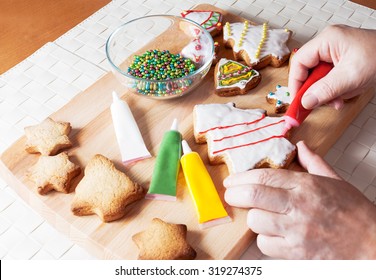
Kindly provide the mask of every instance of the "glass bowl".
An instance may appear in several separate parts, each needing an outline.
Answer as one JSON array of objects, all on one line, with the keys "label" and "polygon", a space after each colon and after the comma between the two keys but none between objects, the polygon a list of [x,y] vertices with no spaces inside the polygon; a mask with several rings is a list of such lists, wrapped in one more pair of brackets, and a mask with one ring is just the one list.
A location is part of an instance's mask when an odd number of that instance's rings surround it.
[{"label": "glass bowl", "polygon": [[[181,17],[169,15],[153,15],[135,19],[120,26],[110,35],[106,43],[106,54],[112,70],[119,81],[137,95],[160,99],[168,99],[182,96],[192,91],[203,79],[210,69],[214,55],[214,43],[212,37],[205,29],[195,22]],[[159,55],[167,52],[174,54],[163,62]],[[130,73],[142,69],[142,74],[138,76]],[[193,64],[195,69],[188,68],[189,64]],[[151,71],[140,67],[151,67]],[[177,73],[184,76],[180,78]],[[137,59],[141,58],[141,62]]]}]

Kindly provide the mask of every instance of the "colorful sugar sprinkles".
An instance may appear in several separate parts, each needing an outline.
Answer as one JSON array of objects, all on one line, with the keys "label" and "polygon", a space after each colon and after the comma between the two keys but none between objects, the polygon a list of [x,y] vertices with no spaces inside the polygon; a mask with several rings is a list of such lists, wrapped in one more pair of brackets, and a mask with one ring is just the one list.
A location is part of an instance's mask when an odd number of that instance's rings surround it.
[{"label": "colorful sugar sprinkles", "polygon": [[134,85],[138,93],[145,95],[152,96],[181,95],[192,84],[192,80],[183,78],[195,72],[196,67],[190,58],[185,58],[179,54],[173,54],[166,50],[160,51],[162,50],[148,50],[144,54],[135,56],[133,61],[128,68],[128,74],[141,79],[145,79],[148,81],[136,81]]}]

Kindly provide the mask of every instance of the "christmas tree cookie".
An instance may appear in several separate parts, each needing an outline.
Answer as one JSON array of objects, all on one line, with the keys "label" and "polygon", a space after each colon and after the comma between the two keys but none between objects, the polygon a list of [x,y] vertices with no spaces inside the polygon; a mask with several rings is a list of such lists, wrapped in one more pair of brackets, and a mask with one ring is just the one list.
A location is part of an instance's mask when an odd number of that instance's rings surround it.
[{"label": "christmas tree cookie", "polygon": [[214,72],[215,88],[217,94],[221,96],[232,96],[236,95],[245,94],[251,89],[257,86],[261,80],[261,76],[260,73],[250,67],[235,61],[222,58],[217,64]]},{"label": "christmas tree cookie", "polygon": [[181,16],[188,19],[193,21],[199,24],[204,28],[213,36],[217,35],[222,29],[222,19],[223,17],[221,13],[212,11],[194,10],[186,10],[181,13]]},{"label": "christmas tree cookie", "polygon": [[255,26],[251,25],[247,20],[243,22],[231,23],[227,22],[224,27],[223,36],[225,46],[232,48],[236,60],[244,60],[248,66],[251,66],[257,69],[260,69],[270,65],[274,67],[279,67],[289,58],[290,52],[287,43],[291,36],[292,32],[286,29],[273,29],[269,27],[267,23]]}]

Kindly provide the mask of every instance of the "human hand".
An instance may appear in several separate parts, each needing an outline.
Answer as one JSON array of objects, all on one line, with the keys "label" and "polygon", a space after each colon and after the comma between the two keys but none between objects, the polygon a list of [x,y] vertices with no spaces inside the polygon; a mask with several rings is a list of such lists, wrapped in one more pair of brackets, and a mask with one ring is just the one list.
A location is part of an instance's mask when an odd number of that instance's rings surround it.
[{"label": "human hand", "polygon": [[333,63],[334,67],[329,74],[311,86],[305,93],[302,98],[302,105],[307,109],[312,109],[321,105],[328,103],[332,105],[337,109],[342,107],[344,99],[348,99],[360,94],[369,87],[376,85],[376,81],[374,78],[376,74],[376,59],[374,47],[376,44],[376,30],[360,29],[342,25],[332,25],[327,27],[318,35],[313,39],[301,47],[292,58],[290,66],[288,86],[293,97],[307,78],[309,69],[313,68],[321,61]]},{"label": "human hand", "polygon": [[263,253],[274,258],[291,259],[376,259],[376,207],[354,187],[340,178],[330,166],[320,157],[307,148],[303,141],[297,144],[298,150],[298,157],[301,164],[310,173],[270,169],[257,169],[227,177],[224,182],[226,188],[225,199],[229,204],[238,207],[250,208],[247,217],[247,224],[253,232],[258,233],[257,240],[258,246]]}]

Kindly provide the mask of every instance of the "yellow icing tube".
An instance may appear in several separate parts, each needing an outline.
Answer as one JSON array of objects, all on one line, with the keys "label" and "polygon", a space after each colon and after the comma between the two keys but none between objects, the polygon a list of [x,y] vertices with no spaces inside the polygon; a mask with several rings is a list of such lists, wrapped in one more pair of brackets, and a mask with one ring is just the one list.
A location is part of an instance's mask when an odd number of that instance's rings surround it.
[{"label": "yellow icing tube", "polygon": [[228,215],[221,201],[215,186],[203,162],[198,153],[192,151],[187,142],[183,139],[182,144],[184,154],[181,158],[181,163],[186,182],[195,206],[201,228],[205,228],[216,225],[232,221]]}]

